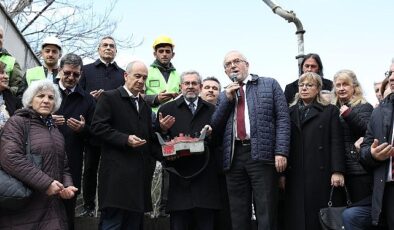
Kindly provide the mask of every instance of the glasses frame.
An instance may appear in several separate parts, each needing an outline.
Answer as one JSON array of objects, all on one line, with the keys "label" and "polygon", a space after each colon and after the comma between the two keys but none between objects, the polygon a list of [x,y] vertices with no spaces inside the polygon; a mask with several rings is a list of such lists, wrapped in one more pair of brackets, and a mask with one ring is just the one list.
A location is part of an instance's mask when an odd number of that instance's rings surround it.
[{"label": "glasses frame", "polygon": [[226,62],[225,61],[224,66],[226,69],[231,67],[232,65],[237,66],[241,63],[243,62],[246,63],[246,61],[242,59],[237,58],[231,61]]}]

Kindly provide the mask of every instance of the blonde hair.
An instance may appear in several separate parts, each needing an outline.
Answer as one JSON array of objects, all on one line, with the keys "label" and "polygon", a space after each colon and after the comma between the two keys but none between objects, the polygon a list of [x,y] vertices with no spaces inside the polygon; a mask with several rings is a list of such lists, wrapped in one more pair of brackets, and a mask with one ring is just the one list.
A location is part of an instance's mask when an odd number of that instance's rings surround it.
[{"label": "blonde hair", "polygon": [[[316,73],[310,72],[309,72],[302,74],[299,78],[298,83],[300,83],[304,81],[305,80],[315,83],[318,90],[318,94],[316,96],[316,102],[323,105],[328,105],[329,103],[321,97],[320,93],[322,89],[322,85],[323,85],[321,76]],[[300,99],[299,93],[296,93],[295,96],[294,101],[289,105],[291,106],[297,104]]]},{"label": "blonde hair", "polygon": [[364,104],[367,102],[363,95],[362,89],[357,78],[355,73],[354,72],[350,70],[345,69],[337,72],[334,76],[334,85],[333,89],[334,95],[333,104],[336,105],[340,105],[342,104],[338,97],[335,85],[336,80],[343,80],[353,86],[354,92],[348,103],[351,105],[349,106],[354,106],[360,104]]}]

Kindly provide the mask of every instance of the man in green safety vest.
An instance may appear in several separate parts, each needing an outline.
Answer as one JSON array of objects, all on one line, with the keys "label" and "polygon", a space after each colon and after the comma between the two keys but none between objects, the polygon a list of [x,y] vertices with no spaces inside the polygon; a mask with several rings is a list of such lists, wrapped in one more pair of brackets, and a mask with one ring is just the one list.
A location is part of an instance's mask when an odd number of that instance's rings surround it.
[{"label": "man in green safety vest", "polygon": [[19,64],[16,60],[7,50],[3,48],[4,38],[4,29],[1,25],[0,28],[0,61],[6,64],[5,72],[9,77],[9,84],[8,84],[10,89],[13,94],[17,94],[16,93],[21,84],[23,74],[21,68]]},{"label": "man in green safety vest", "polygon": [[22,85],[18,91],[17,96],[21,96],[26,89],[32,82],[37,80],[48,79],[52,81],[57,84],[59,80],[58,76],[58,62],[61,57],[62,51],[62,45],[60,40],[56,37],[51,36],[44,39],[41,45],[41,55],[43,59],[43,66],[39,66],[31,68],[26,70],[25,76],[23,78]]},{"label": "man in green safety vest", "polygon": [[179,95],[180,89],[180,75],[178,74],[171,61],[175,54],[174,51],[174,44],[171,38],[163,35],[157,37],[153,44],[154,53],[155,61],[151,65],[149,69],[148,76],[146,82],[145,99],[151,106],[153,111],[157,112],[159,106],[164,103],[174,98]]}]

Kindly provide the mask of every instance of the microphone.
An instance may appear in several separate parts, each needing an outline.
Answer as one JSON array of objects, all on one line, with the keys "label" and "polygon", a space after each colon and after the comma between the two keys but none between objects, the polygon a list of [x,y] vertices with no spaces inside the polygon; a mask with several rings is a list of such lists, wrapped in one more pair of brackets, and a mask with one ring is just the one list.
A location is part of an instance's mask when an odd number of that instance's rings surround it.
[{"label": "microphone", "polygon": [[[236,74],[232,74],[234,75],[230,75],[232,76],[230,77],[233,82],[238,82],[237,75]],[[236,94],[237,98],[240,98],[241,96],[238,88],[236,91]]]}]

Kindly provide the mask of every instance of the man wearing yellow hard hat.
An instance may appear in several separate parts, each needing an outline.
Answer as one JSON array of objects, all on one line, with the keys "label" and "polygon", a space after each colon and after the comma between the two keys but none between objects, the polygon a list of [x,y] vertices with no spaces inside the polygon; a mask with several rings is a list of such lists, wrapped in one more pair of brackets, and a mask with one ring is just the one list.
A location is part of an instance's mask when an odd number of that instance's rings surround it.
[{"label": "man wearing yellow hard hat", "polygon": [[170,37],[163,35],[159,35],[155,40],[152,46],[154,50],[153,54],[156,60],[150,65],[147,81],[146,79],[146,94],[145,99],[151,106],[153,111],[157,112],[159,106],[164,103],[174,98],[179,94],[180,88],[180,76],[177,72],[171,61],[175,54],[174,51],[174,47],[175,45]]}]

